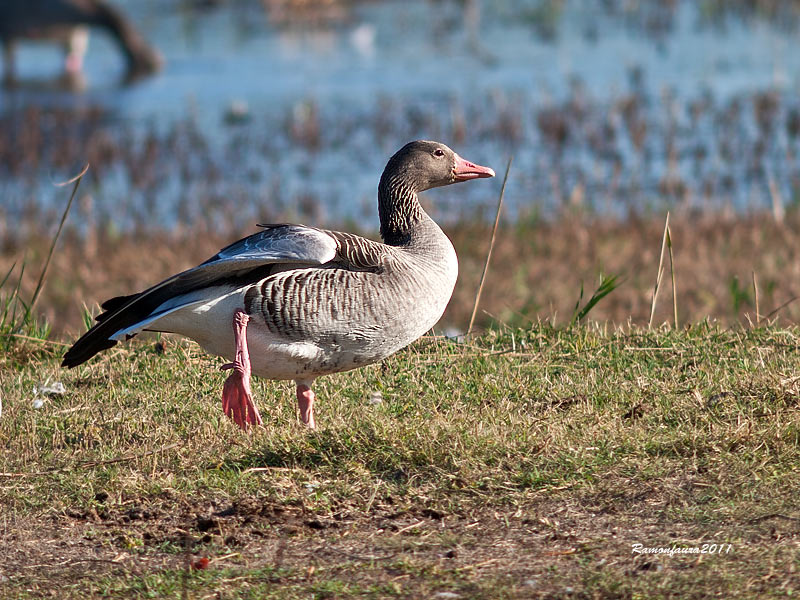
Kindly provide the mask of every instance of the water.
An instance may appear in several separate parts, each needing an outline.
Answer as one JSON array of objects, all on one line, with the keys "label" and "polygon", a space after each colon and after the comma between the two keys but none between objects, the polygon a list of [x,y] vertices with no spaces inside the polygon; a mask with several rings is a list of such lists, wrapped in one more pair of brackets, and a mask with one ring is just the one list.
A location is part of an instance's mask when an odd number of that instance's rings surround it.
[{"label": "water", "polygon": [[[78,122],[89,108],[99,107],[101,114],[86,131],[76,132],[77,145],[50,156],[46,146],[26,163],[0,166],[0,201],[9,219],[20,219],[33,205],[46,209],[62,202],[64,193],[48,184],[79,169],[101,133],[122,149],[114,159],[99,158],[84,218],[124,229],[154,220],[167,229],[180,221],[225,220],[238,228],[256,219],[294,217],[312,223],[349,220],[374,228],[375,185],[388,155],[416,136],[443,140],[469,159],[502,169],[512,153],[516,160],[506,197],[510,217],[545,215],[570,207],[615,215],[638,209],[673,207],[751,210],[771,207],[776,191],[786,203],[798,197],[797,138],[792,129],[800,80],[800,53],[796,53],[796,17],[789,8],[774,20],[739,11],[704,12],[705,3],[543,2],[520,0],[461,2],[411,0],[332,5],[327,13],[302,16],[251,0],[224,2],[206,9],[167,0],[119,0],[119,4],[167,60],[164,72],[129,87],[119,87],[124,61],[104,34],[93,35],[85,66],[86,90],[78,94],[41,86],[59,73],[61,58],[56,48],[27,44],[18,53],[18,72],[28,83],[0,96],[0,113],[13,123],[29,106],[66,107]],[[472,184],[435,192],[438,219],[469,218],[490,212],[500,181],[488,185]],[[148,143],[160,157],[149,163],[144,155]],[[31,125],[47,130],[46,114]],[[13,147],[20,132],[7,134]]]}]

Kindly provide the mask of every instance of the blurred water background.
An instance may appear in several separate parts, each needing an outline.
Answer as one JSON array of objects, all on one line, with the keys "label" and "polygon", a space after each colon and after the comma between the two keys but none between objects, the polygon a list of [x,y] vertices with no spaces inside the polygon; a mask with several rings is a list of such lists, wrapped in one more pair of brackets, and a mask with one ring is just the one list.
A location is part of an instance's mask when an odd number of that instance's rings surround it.
[{"label": "blurred water background", "polygon": [[[93,33],[85,66],[85,90],[66,91],[51,83],[62,69],[62,55],[55,46],[23,44],[18,55],[19,87],[0,91],[0,234],[18,234],[56,220],[66,192],[52,185],[92,163],[71,225],[80,231],[96,227],[107,230],[205,228],[216,231],[247,228],[256,222],[286,220],[377,229],[376,183],[389,155],[411,138],[443,140],[467,158],[502,171],[511,154],[515,159],[506,195],[506,219],[542,219],[576,210],[583,215],[620,216],[664,210],[748,213],[789,207],[800,201],[800,173],[797,156],[800,133],[800,53],[796,50],[800,5],[794,2],[749,1],[383,0],[371,2],[278,0],[115,0],[166,60],[164,71],[129,86],[120,85],[125,64],[108,35]],[[493,213],[500,181],[493,184],[457,186],[436,192],[433,215],[443,222],[485,219]]]}]

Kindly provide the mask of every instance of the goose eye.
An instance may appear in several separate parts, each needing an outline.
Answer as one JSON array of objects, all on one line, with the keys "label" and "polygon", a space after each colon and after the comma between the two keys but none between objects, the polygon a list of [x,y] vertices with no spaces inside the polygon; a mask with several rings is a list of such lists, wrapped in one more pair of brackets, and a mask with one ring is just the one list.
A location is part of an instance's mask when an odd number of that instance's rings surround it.
[{"label": "goose eye", "polygon": [[441,148],[437,148],[433,151],[433,155],[439,157],[440,157],[444,156],[444,152]]}]

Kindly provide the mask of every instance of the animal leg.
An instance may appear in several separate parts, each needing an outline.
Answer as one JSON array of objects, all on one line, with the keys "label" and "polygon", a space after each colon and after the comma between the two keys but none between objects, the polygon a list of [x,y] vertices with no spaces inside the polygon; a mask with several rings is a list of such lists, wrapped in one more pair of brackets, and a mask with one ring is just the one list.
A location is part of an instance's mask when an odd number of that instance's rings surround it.
[{"label": "animal leg", "polygon": [[310,385],[298,382],[296,391],[301,420],[308,428],[312,430],[316,428],[313,412],[313,406],[315,398],[315,395],[311,389]]},{"label": "animal leg", "polygon": [[14,47],[14,42],[10,40],[3,40],[3,85],[7,87],[12,87],[16,81],[16,75],[14,61],[15,48]]},{"label": "animal leg", "polygon": [[83,27],[76,27],[71,31],[65,44],[65,70],[66,74],[72,76],[80,74],[82,70],[84,57],[88,48],[89,32],[87,28]]},{"label": "animal leg", "polygon": [[250,386],[251,369],[246,337],[246,332],[249,316],[243,311],[239,309],[234,313],[233,324],[235,347],[235,357],[234,362],[224,365],[222,369],[232,369],[231,373],[225,382],[222,395],[222,404],[224,413],[238,424],[242,429],[247,430],[250,424],[261,425],[262,421],[258,410],[253,401]]}]

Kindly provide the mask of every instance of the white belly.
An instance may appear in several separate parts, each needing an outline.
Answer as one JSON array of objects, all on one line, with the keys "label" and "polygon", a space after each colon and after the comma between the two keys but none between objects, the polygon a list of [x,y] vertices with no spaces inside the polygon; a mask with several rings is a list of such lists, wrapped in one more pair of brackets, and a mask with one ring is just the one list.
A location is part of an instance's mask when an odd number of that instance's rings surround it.
[{"label": "white belly", "polygon": [[[413,340],[397,340],[395,344],[371,345],[366,336],[359,334],[357,329],[338,336],[336,344],[324,344],[314,340],[292,341],[271,332],[257,315],[250,318],[247,328],[247,340],[252,372],[256,375],[271,379],[310,379],[329,373],[344,371],[377,362]],[[195,304],[176,310],[147,325],[148,330],[174,333],[193,339],[206,351],[233,361],[235,354],[235,345],[233,332],[233,317],[236,311],[244,308],[244,295],[247,288],[204,290],[205,296],[217,296],[214,300]]]}]

